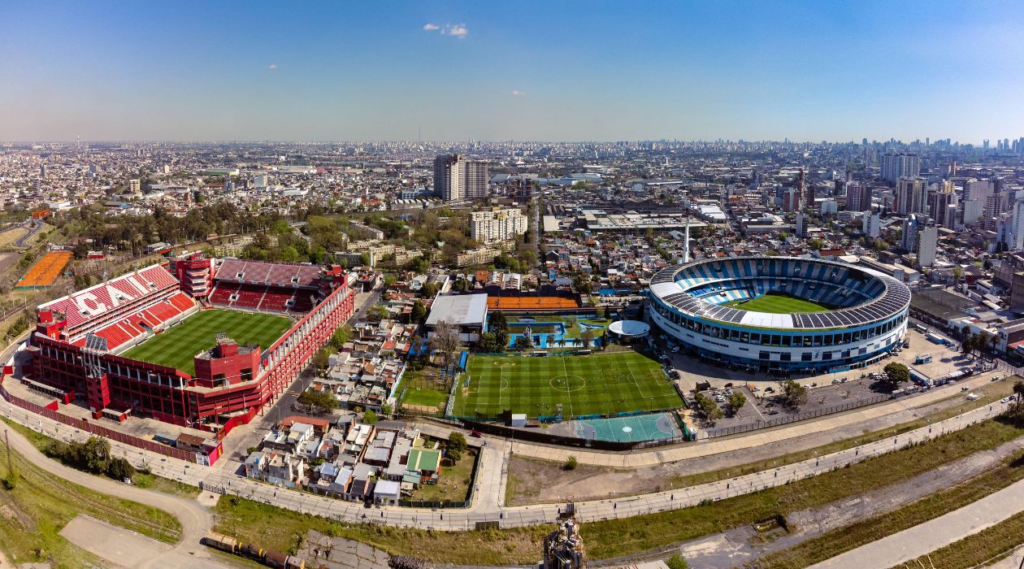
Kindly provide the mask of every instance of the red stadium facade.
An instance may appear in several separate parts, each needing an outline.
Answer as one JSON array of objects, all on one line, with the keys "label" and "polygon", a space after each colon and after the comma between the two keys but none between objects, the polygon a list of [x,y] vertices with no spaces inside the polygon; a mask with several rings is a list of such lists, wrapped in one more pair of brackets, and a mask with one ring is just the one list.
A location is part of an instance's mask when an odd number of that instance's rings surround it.
[{"label": "red stadium facade", "polygon": [[[233,418],[248,415],[274,399],[294,380],[316,352],[351,315],[354,309],[354,295],[341,268],[225,260],[207,282],[208,298],[199,303],[182,290],[198,284],[196,268],[213,270],[216,263],[205,265],[198,256],[175,266],[178,279],[160,265],[151,266],[40,306],[37,310],[37,328],[28,349],[32,360],[26,371],[31,379],[85,401],[97,419],[108,408],[175,424],[216,431]],[[240,346],[222,339],[214,349],[195,357],[195,376],[169,367],[134,360],[117,355],[209,305],[282,313],[297,319],[293,326],[270,346]],[[244,288],[249,292],[219,295],[221,288],[235,291]]]}]

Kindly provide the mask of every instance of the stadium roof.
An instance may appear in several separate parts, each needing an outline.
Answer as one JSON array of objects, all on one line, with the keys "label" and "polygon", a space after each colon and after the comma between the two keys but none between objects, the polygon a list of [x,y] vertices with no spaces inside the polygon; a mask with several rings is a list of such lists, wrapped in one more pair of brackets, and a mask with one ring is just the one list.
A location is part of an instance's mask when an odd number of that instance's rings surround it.
[{"label": "stadium roof", "polygon": [[[710,303],[693,296],[677,283],[676,278],[681,271],[692,266],[705,263],[751,261],[766,261],[766,258],[737,257],[719,260],[705,260],[669,267],[656,274],[651,281],[651,292],[664,302],[688,314],[737,325],[781,329],[827,329],[861,325],[884,319],[896,314],[909,306],[911,299],[910,289],[900,281],[876,271],[842,263],[821,260],[774,257],[774,261],[788,261],[817,264],[829,264],[861,272],[882,281],[886,289],[875,298],[856,306],[816,313],[772,314],[748,311]],[[730,276],[718,280],[730,280]]]},{"label": "stadium roof", "polygon": [[476,325],[483,326],[486,317],[488,294],[473,294],[472,295],[450,296],[439,296],[432,303],[430,313],[425,323],[427,327],[434,327],[444,320],[457,326],[470,325]]}]

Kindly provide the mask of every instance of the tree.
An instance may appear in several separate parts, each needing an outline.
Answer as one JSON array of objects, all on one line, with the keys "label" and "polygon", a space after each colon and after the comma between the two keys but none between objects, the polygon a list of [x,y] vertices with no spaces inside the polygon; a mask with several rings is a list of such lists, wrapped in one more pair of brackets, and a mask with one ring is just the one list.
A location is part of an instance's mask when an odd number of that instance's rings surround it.
[{"label": "tree", "polygon": [[[456,354],[460,350],[461,344],[457,327],[447,320],[442,320],[435,328],[430,340],[433,347],[442,357],[444,368],[449,370]],[[455,373],[447,373],[449,380],[454,377]]]},{"label": "tree", "polygon": [[437,284],[428,282],[423,285],[420,290],[420,295],[424,298],[432,298],[436,296],[439,290]]},{"label": "tree", "polygon": [[1024,380],[1019,379],[1014,382],[1013,391],[1016,397],[1014,404],[1014,412],[1019,415],[1024,409]]},{"label": "tree", "polygon": [[959,283],[963,275],[963,270],[961,266],[955,265],[952,270],[953,275],[954,279],[954,283]]},{"label": "tree", "polygon": [[587,349],[593,344],[595,337],[595,332],[590,328],[585,328],[581,335],[581,339],[583,343],[583,348]]},{"label": "tree", "polygon": [[111,478],[118,480],[130,480],[133,478],[136,471],[129,461],[121,457],[111,459],[106,473]]},{"label": "tree", "polygon": [[419,323],[423,321],[426,316],[427,312],[425,306],[422,302],[417,300],[414,304],[412,308],[411,315],[411,319],[413,323]]},{"label": "tree", "polygon": [[575,277],[573,283],[576,291],[582,294],[590,294],[592,290],[592,282],[589,276],[590,275],[580,274]]},{"label": "tree", "polygon": [[571,471],[575,470],[578,465],[578,458],[574,455],[570,455],[567,459],[565,465],[565,469]]},{"label": "tree", "polygon": [[330,362],[330,355],[326,348],[322,348],[316,352],[313,358],[313,362],[316,367],[318,372],[322,374],[327,368]]},{"label": "tree", "polygon": [[599,318],[605,318],[607,310],[604,306],[597,306],[595,309],[595,315]]},{"label": "tree", "polygon": [[305,390],[298,398],[299,403],[307,406],[310,413],[315,406],[321,413],[328,413],[339,407],[339,403],[337,397],[330,390]]},{"label": "tree", "polygon": [[668,569],[689,569],[688,563],[680,554],[676,554],[666,560],[665,563]]},{"label": "tree", "polygon": [[463,434],[458,432],[453,431],[449,435],[446,446],[447,452],[447,457],[453,462],[457,462],[461,459],[463,452],[467,449],[468,444]]},{"label": "tree", "polygon": [[391,406],[392,405],[384,404],[381,407],[381,413],[386,416],[390,416],[391,415],[393,410]]},{"label": "tree", "polygon": [[885,366],[883,370],[885,377],[885,381],[891,389],[896,389],[900,383],[908,382],[911,379],[909,369],[906,365],[894,362]]},{"label": "tree", "polygon": [[712,400],[703,394],[698,392],[695,396],[695,400],[700,411],[704,417],[705,421],[709,424],[713,424],[717,420],[723,418],[724,414],[717,404]]},{"label": "tree", "polygon": [[361,266],[371,266],[371,255],[367,252],[362,252],[359,257],[359,261]]},{"label": "tree", "polygon": [[489,318],[488,327],[491,332],[508,331],[509,327],[506,316],[500,310],[492,313]]},{"label": "tree", "polygon": [[782,389],[782,396],[783,404],[791,409],[795,409],[807,402],[808,398],[807,389],[798,383],[792,380],[788,380],[779,384]]},{"label": "tree", "polygon": [[745,395],[742,393],[737,391],[728,397],[728,402],[731,412],[735,415],[745,404],[747,400]]},{"label": "tree", "polygon": [[371,409],[367,409],[364,414],[363,422],[368,425],[376,425],[378,421],[378,417],[376,413]]},{"label": "tree", "polygon": [[367,315],[367,319],[372,322],[378,323],[385,319],[390,315],[386,307],[379,305],[374,307],[369,311]]},{"label": "tree", "polygon": [[343,326],[336,329],[333,333],[330,341],[330,345],[337,350],[340,350],[350,339],[351,331],[347,326]]},{"label": "tree", "polygon": [[524,334],[516,337],[514,344],[515,349],[521,351],[530,349],[532,346],[532,340],[529,335]]}]

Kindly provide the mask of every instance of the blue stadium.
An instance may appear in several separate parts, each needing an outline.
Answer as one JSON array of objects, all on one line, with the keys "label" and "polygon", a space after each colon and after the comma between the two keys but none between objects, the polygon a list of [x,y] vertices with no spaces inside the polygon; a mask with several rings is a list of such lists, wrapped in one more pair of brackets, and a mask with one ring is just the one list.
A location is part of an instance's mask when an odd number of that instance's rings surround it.
[{"label": "blue stadium", "polygon": [[746,257],[697,261],[667,268],[653,276],[648,304],[652,321],[689,351],[714,362],[771,373],[844,371],[873,363],[897,346],[906,334],[911,290],[898,280],[875,271],[843,263],[813,259],[774,257]]}]

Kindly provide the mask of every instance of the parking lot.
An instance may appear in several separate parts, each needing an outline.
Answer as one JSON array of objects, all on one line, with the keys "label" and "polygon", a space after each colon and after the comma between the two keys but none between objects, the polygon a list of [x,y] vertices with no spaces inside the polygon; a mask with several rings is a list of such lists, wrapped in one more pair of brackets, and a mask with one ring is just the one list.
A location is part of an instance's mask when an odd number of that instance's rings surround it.
[{"label": "parking lot", "polygon": [[[935,343],[927,339],[924,335],[911,327],[906,336],[910,341],[910,346],[897,354],[865,367],[844,372],[809,375],[794,375],[789,378],[807,387],[815,383],[820,386],[831,385],[833,380],[840,381],[845,378],[849,382],[860,378],[862,374],[881,373],[887,363],[897,362],[902,363],[931,379],[947,376],[952,372],[972,367],[976,359],[965,357],[958,350],[958,344],[947,346]],[[664,348],[660,350],[669,356],[670,370],[678,371],[678,381],[684,393],[694,389],[698,382],[710,382],[713,387],[724,387],[728,382],[738,386],[749,383],[754,385],[773,384],[788,378],[770,377],[755,371],[747,371],[743,369],[732,369],[689,356],[681,352],[674,353]],[[921,364],[915,363],[919,357],[930,358],[930,362]]]}]

